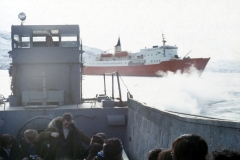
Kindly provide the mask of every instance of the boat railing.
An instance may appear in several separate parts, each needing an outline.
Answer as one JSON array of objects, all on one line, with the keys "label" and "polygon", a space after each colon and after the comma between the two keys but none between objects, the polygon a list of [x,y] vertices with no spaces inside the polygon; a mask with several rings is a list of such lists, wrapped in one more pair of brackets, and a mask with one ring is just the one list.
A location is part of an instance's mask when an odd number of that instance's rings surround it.
[{"label": "boat railing", "polygon": [[[122,93],[120,82],[120,76],[118,72],[119,71],[115,71],[115,72],[108,73],[104,73],[103,75],[104,81],[104,93],[98,94],[93,98],[82,98],[82,102],[85,103],[92,103],[92,106],[97,106],[95,105],[99,102],[100,104],[103,100],[107,101],[107,100],[112,100],[111,104],[112,103],[114,103],[114,106],[120,107],[124,107],[127,106],[127,102],[123,101],[122,98]],[[112,92],[110,96],[109,93],[107,93],[107,89],[106,76],[111,76],[111,92]],[[119,97],[116,97],[115,92],[115,83],[116,79],[114,78],[117,78],[117,82]],[[132,96],[128,90],[127,95],[128,93],[128,97],[132,98]],[[109,102],[110,103],[110,101]]]},{"label": "boat railing", "polygon": [[8,100],[8,99],[4,97],[4,96],[0,94],[0,104],[1,108],[3,104],[4,107],[4,111],[5,109],[5,104]]},{"label": "boat railing", "polygon": [[115,72],[109,73],[105,73],[103,74],[104,80],[104,91],[105,95],[107,95],[106,90],[106,76],[108,75],[112,76],[112,97],[114,100],[114,76],[116,73],[117,77],[118,87],[119,91],[120,101],[122,100],[121,95],[121,89],[119,81],[119,75],[117,71]]}]

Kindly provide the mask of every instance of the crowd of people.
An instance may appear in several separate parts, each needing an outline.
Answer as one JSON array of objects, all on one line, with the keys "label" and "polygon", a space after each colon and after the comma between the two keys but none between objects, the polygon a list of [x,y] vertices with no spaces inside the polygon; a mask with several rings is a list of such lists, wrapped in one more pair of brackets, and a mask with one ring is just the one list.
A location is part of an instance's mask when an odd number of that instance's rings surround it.
[{"label": "crowd of people", "polygon": [[[27,129],[24,133],[24,139],[18,143],[14,137],[9,134],[3,134],[0,139],[0,160],[94,160],[121,160],[123,148],[121,140],[117,138],[109,138],[103,133],[98,133],[90,138],[90,137],[79,129],[75,124],[73,120],[73,116],[69,113],[64,113],[62,117],[58,117],[52,120],[48,125],[47,129],[39,134],[37,130],[31,129]],[[86,148],[83,147],[85,143]]]},{"label": "crowd of people", "polygon": [[161,149],[154,149],[149,151],[147,155],[148,156],[148,160],[240,160],[240,151],[229,150],[225,149],[221,150],[215,150],[208,153],[208,147],[207,143],[203,138],[198,135],[194,134],[184,134],[179,137],[173,141],[171,149],[168,149],[164,150],[160,148]]},{"label": "crowd of people", "polygon": [[[90,137],[79,129],[75,124],[73,120],[73,116],[69,113],[64,113],[61,117],[57,117],[50,122],[46,130],[40,133],[36,130],[32,129],[27,129],[24,133],[22,141],[18,142],[14,137],[9,134],[3,134],[0,138],[0,160],[122,160],[123,145],[120,139],[116,138],[109,138],[103,133],[98,133],[90,138]],[[216,150],[208,154],[208,146],[205,140],[201,137],[195,134],[184,134],[176,139],[172,144],[172,148],[164,150],[162,149],[154,149],[148,152],[148,160],[240,160],[240,152],[227,150],[218,151]]]}]

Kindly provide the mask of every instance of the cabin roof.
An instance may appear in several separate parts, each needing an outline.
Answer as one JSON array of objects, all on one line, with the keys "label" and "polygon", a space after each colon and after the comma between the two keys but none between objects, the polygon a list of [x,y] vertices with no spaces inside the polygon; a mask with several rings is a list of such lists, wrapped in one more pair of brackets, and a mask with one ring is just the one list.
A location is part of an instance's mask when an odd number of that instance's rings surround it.
[{"label": "cabin roof", "polygon": [[34,29],[36,31],[39,30],[59,30],[59,32],[68,34],[73,33],[79,33],[79,25],[12,25],[11,31],[12,29],[12,34],[18,34],[25,33],[23,34],[32,33]]}]

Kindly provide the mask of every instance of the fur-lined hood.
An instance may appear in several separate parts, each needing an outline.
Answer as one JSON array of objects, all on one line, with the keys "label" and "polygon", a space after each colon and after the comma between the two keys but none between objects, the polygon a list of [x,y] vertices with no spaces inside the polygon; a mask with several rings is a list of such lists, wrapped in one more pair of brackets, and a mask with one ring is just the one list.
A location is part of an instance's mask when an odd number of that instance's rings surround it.
[{"label": "fur-lined hood", "polygon": [[[55,118],[48,124],[47,131],[58,132],[59,134],[61,127],[62,129],[62,118],[60,117],[56,117],[58,118]],[[72,126],[76,127],[75,126],[75,123],[73,121]]]}]

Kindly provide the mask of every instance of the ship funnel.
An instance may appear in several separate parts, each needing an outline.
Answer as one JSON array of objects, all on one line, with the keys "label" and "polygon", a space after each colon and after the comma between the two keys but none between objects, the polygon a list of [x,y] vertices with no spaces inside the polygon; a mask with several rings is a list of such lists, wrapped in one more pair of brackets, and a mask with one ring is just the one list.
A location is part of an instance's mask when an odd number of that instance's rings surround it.
[{"label": "ship funnel", "polygon": [[120,37],[118,38],[118,42],[116,46],[115,47],[115,52],[121,52],[121,48]]}]

